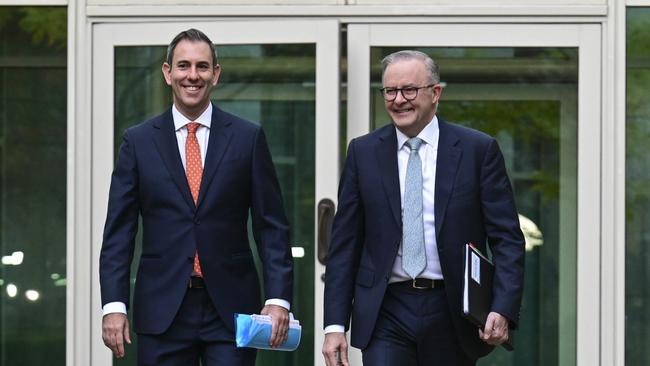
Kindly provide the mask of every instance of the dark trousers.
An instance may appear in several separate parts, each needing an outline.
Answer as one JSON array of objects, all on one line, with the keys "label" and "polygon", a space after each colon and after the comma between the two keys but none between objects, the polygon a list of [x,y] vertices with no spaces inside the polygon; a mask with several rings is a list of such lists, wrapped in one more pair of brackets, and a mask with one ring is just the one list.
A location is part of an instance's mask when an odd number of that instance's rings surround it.
[{"label": "dark trousers", "polygon": [[366,349],[362,350],[364,365],[371,366],[475,366],[475,360],[471,360],[463,351],[458,341],[451,319],[444,289],[440,288],[420,290],[397,284],[390,284],[386,292],[371,340]]},{"label": "dark trousers", "polygon": [[234,341],[234,334],[226,327],[213,305],[206,290],[202,288],[192,288],[187,290],[180,309],[168,330],[162,334],[156,335],[138,334],[138,366],[198,366],[200,361],[202,366],[217,366],[221,365],[236,366],[251,366],[255,364],[256,350],[248,348],[236,348]]}]

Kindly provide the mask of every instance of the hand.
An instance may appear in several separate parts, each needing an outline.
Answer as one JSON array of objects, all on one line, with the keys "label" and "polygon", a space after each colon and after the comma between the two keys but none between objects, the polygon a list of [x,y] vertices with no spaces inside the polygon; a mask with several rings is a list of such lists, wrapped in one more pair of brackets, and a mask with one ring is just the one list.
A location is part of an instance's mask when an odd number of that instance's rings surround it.
[{"label": "hand", "polygon": [[268,315],[271,317],[272,325],[272,330],[269,344],[274,348],[278,347],[282,344],[285,343],[288,337],[289,321],[289,313],[287,309],[281,306],[275,305],[267,305],[261,310],[260,314],[264,315]]},{"label": "hand", "polygon": [[104,344],[110,349],[117,358],[121,358],[125,356],[124,339],[129,345],[131,342],[129,328],[129,323],[126,314],[120,313],[111,313],[105,315],[102,320],[102,336]]},{"label": "hand", "polygon": [[326,333],[322,351],[327,366],[339,366],[337,365],[349,366],[348,355],[348,346],[345,333],[338,332]]},{"label": "hand", "polygon": [[486,324],[484,330],[479,329],[479,335],[482,340],[487,343],[494,346],[499,345],[508,340],[509,334],[508,324],[509,324],[508,320],[500,314],[495,312],[490,312],[487,317]]}]

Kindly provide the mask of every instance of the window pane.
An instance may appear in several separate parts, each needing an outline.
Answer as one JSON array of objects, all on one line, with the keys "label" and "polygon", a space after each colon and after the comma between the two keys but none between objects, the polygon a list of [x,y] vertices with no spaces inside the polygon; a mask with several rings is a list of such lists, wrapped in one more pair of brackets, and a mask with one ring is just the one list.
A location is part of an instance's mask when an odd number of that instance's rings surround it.
[{"label": "window pane", "polygon": [[[265,131],[284,198],[285,209],[291,225],[291,243],[295,248],[294,297],[291,310],[301,322],[303,333],[299,349],[294,352],[259,352],[257,365],[309,365],[313,364],[314,298],[314,254],[315,132],[315,44],[274,44],[270,45],[238,45],[218,46],[219,60],[222,70],[218,85],[213,92],[212,99],[220,108],[262,125]],[[171,106],[172,96],[170,88],[164,82],[161,71],[161,65],[165,57],[166,47],[116,47],[115,52],[115,142],[116,154],[124,129],[162,112]],[[115,365],[135,365],[135,347],[130,345],[126,359],[115,360]],[[137,264],[137,256],[131,274],[135,276]],[[136,253],[141,249],[138,243]]]},{"label": "window pane", "polygon": [[647,151],[647,146],[650,141],[650,103],[648,103],[648,90],[650,90],[650,8],[629,8],[627,15],[626,126],[626,296],[625,303],[626,313],[625,334],[626,348],[625,357],[627,365],[650,365],[650,314],[647,309],[650,305],[650,225],[650,156]]},{"label": "window pane", "polygon": [[[577,99],[578,51],[574,48],[456,48],[415,48],[428,54],[439,63],[442,83],[444,87],[438,111],[438,117],[486,132],[497,139],[503,152],[509,174],[515,193],[522,229],[526,237],[526,264],[523,302],[520,323],[515,335],[516,350],[510,354],[500,347],[478,363],[482,366],[493,365],[576,365],[576,330],[577,162]],[[370,55],[373,61],[371,110],[373,129],[391,122],[384,109],[384,101],[378,90],[381,86],[381,69],[378,61],[398,48],[373,48]]]},{"label": "window pane", "polygon": [[67,73],[66,69],[67,17],[65,8],[37,7],[0,7],[0,255],[3,259],[0,263],[0,365],[65,365],[66,282],[66,91]]}]

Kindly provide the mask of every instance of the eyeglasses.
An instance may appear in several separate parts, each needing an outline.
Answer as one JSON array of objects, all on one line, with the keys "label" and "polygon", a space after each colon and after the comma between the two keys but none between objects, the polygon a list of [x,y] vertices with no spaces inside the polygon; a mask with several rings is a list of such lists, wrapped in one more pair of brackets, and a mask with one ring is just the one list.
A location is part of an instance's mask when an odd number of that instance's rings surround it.
[{"label": "eyeglasses", "polygon": [[385,87],[380,89],[380,93],[381,92],[385,100],[391,102],[395,100],[400,91],[403,97],[408,101],[414,100],[417,96],[420,89],[424,89],[433,87],[438,84],[430,84],[425,86],[417,87],[410,86],[402,88],[387,88]]}]

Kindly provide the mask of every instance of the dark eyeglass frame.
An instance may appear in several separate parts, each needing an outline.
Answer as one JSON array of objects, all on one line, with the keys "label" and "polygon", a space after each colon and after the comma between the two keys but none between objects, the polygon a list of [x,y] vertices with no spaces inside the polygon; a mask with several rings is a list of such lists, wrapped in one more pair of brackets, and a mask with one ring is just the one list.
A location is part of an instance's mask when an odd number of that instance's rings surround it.
[{"label": "dark eyeglass frame", "polygon": [[[435,84],[431,84],[419,87],[409,86],[401,88],[394,88],[386,87],[379,89],[383,97],[386,101],[391,102],[397,98],[398,92],[401,93],[403,98],[408,101],[411,101],[417,98],[418,93],[420,89],[424,89],[433,87],[439,84],[433,83]],[[406,93],[407,94],[411,94],[409,93],[414,93],[412,97],[407,97]]]}]

